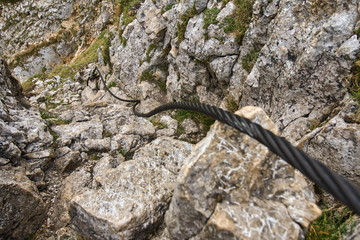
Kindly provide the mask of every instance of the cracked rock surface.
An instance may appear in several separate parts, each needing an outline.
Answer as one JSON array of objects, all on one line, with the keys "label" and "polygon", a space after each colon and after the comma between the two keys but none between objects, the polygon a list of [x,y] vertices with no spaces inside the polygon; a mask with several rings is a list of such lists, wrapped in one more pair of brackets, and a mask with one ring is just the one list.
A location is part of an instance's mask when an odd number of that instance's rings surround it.
[{"label": "cracked rock surface", "polygon": [[[166,225],[171,239],[181,239],[185,238],[200,239],[298,239],[303,237],[305,233],[303,229],[308,227],[309,223],[318,217],[322,213],[315,203],[315,197],[308,187],[304,178],[284,161],[274,156],[267,148],[248,136],[220,123],[215,123],[204,139],[196,145],[180,173],[169,210],[166,215]],[[261,125],[276,134],[280,132],[274,124],[260,108],[252,107],[244,107],[236,113]]]}]

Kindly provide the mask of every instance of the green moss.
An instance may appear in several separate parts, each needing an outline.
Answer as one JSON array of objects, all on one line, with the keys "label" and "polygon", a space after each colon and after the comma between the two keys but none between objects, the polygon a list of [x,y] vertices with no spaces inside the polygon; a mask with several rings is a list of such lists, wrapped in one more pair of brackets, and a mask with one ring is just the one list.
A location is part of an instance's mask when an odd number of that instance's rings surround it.
[{"label": "green moss", "polygon": [[260,50],[258,49],[252,49],[242,60],[242,66],[247,72],[251,72],[252,69],[259,55]]},{"label": "green moss", "polygon": [[206,115],[196,112],[185,110],[177,110],[177,111],[174,116],[174,119],[181,123],[182,122],[186,119],[190,118],[198,124],[201,124],[203,127],[203,132],[205,132],[209,131],[210,127],[215,121],[213,118],[209,117]]},{"label": "green moss", "polygon": [[21,0],[1,0],[0,3],[1,4],[5,4],[3,5],[9,4],[13,4],[23,1]]},{"label": "green moss", "polygon": [[115,82],[111,82],[106,86],[109,88],[116,87],[116,83]]},{"label": "green moss", "polygon": [[235,31],[235,25],[236,23],[234,19],[234,16],[228,16],[224,18],[220,25],[220,26],[224,31],[225,33],[229,33]]},{"label": "green moss", "polygon": [[30,92],[35,88],[35,83],[33,82],[33,78],[30,78],[21,84],[23,89],[23,92],[25,95]]},{"label": "green moss", "polygon": [[91,153],[90,159],[96,161],[101,159],[101,155],[98,153],[93,153],[92,155]]},{"label": "green moss", "polygon": [[163,8],[162,14],[167,11],[171,10],[172,8],[175,4],[176,3],[171,3],[167,5],[166,4],[165,8]]},{"label": "green moss", "polygon": [[323,214],[315,221],[311,225],[307,234],[306,239],[309,240],[320,240],[324,239],[333,240],[342,239],[348,232],[353,230],[354,226],[353,217],[354,214],[346,208],[336,208],[334,209],[327,209],[323,210]]},{"label": "green moss", "polygon": [[115,0],[115,5],[117,9],[116,13],[119,14],[123,14],[122,23],[122,25],[126,27],[127,25],[133,21],[136,17],[136,11],[144,0]]},{"label": "green moss", "polygon": [[178,24],[177,31],[177,35],[178,39],[177,42],[180,43],[185,39],[185,34],[187,25],[190,19],[196,15],[197,13],[197,12],[194,5],[193,7],[187,9],[185,13],[181,16],[181,22],[182,23]]}]

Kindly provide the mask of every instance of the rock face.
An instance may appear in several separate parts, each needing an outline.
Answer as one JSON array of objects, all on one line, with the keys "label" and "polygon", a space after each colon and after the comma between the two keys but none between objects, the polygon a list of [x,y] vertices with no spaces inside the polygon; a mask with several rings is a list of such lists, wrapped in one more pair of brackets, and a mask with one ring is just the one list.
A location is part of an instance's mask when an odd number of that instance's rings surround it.
[{"label": "rock face", "polygon": [[[252,70],[248,74],[234,73],[232,80],[234,85],[238,81],[243,81],[243,94],[239,105],[252,105],[261,107],[266,111],[283,133],[283,135],[291,140],[299,140],[306,132],[307,127],[315,122],[322,122],[343,99],[347,92],[346,83],[346,77],[350,72],[357,54],[360,50],[358,38],[354,33],[359,16],[357,1],[350,1],[346,4],[333,2],[334,6],[329,2],[322,4],[311,3],[305,4],[295,1],[274,1],[266,5],[258,2],[254,5],[255,20],[251,24],[241,52],[247,53],[254,49],[259,48],[259,56]],[[263,15],[256,12],[263,9]],[[242,59],[247,56],[243,54]]]},{"label": "rock face", "polygon": [[93,239],[143,239],[161,223],[164,213],[168,207],[175,184],[176,177],[179,170],[192,148],[190,144],[168,138],[159,138],[135,153],[133,160],[125,162],[116,167],[104,166],[101,162],[94,167],[93,188],[88,190],[72,199],[70,209],[71,220],[74,225],[85,237]]},{"label": "rock face", "polygon": [[[172,239],[291,239],[298,239],[303,237],[310,222],[317,218],[321,213],[320,209],[315,205],[315,199],[302,176],[286,163],[270,153],[268,149],[249,137],[217,122],[209,132],[207,137],[195,146],[187,162],[181,170],[169,210],[166,215],[166,225]],[[274,133],[280,133],[276,127],[261,109],[252,107],[245,107],[236,113],[256,122]]]},{"label": "rock face", "polygon": [[35,230],[41,226],[46,215],[46,207],[35,185],[29,180],[25,174],[25,170],[21,168],[5,167],[0,167],[0,190],[1,198],[0,196],[1,204],[0,213],[1,217],[0,226],[0,237],[3,239],[27,239],[33,234]]},{"label": "rock face", "polygon": [[[36,179],[33,183],[26,175],[31,175],[35,176],[34,171],[37,168],[41,172],[46,168],[51,157],[51,152],[48,148],[52,143],[52,137],[43,121],[35,111],[25,108],[29,106],[22,94],[22,89],[20,84],[16,79],[11,76],[7,65],[3,59],[0,59],[0,157],[1,161],[0,168],[0,198],[1,206],[0,213],[1,217],[0,226],[0,236],[5,238],[18,239],[22,239],[27,238],[36,231],[43,222],[46,215],[46,207],[38,191],[37,187],[34,183],[39,184],[42,179]],[[16,168],[10,165],[19,165]],[[26,173],[25,166],[28,171]]]},{"label": "rock face", "polygon": [[[249,138],[219,124],[215,125],[205,139],[198,144],[188,160],[184,160],[190,153],[190,145],[175,138],[195,143],[204,136],[205,123],[193,116],[180,120],[179,112],[166,112],[151,118],[139,118],[132,114],[131,104],[118,101],[105,91],[102,83],[87,80],[96,65],[103,74],[106,84],[115,95],[127,99],[142,99],[138,109],[145,112],[165,102],[182,100],[203,102],[233,111],[248,105],[261,107],[273,122],[256,110],[256,120],[289,140],[342,175],[359,185],[359,104],[348,97],[348,83],[359,55],[360,10],[358,1],[277,0],[231,1],[199,0],[136,0],[130,1],[60,0],[32,1],[0,1],[0,54],[11,66],[0,60],[0,152],[1,200],[6,192],[10,202],[0,201],[10,207],[15,205],[13,195],[19,193],[19,208],[12,208],[14,219],[6,219],[1,237],[22,239],[37,230],[40,222],[45,222],[35,235],[35,239],[71,239],[83,234],[86,238],[131,239],[231,239],[302,238],[308,225],[319,213],[312,194],[302,176]],[[17,231],[14,226],[30,219],[18,217],[24,205],[23,196],[28,196],[32,205],[38,204],[33,213],[26,214],[37,221]],[[10,73],[25,85],[30,84],[33,89],[23,95],[18,81]],[[238,25],[235,20],[244,15],[250,18]],[[181,178],[175,176],[183,164]],[[318,195],[323,202],[329,198]],[[170,200],[171,206],[164,219]]]}]

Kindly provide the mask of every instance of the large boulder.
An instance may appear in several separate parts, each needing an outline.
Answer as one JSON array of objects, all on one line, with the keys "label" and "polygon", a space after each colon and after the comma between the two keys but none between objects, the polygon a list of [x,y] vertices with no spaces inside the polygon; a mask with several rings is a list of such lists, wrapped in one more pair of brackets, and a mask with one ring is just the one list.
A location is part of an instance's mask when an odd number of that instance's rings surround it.
[{"label": "large boulder", "polygon": [[170,202],[176,179],[179,170],[192,148],[192,144],[164,137],[155,140],[134,154],[133,159],[112,167],[104,167],[104,164],[100,163],[95,166],[93,174],[93,188],[86,191],[78,195],[71,200],[69,213],[70,213],[72,223],[85,238],[97,239],[144,239],[148,234],[159,226],[163,219],[164,214]]},{"label": "large boulder", "polygon": [[24,168],[16,168],[8,166],[0,167],[0,206],[1,204],[0,213],[0,239],[27,239],[40,227],[44,220],[46,215],[46,207],[36,187],[26,176]]},{"label": "large boulder", "polygon": [[[187,239],[192,237],[196,239],[297,239],[303,237],[309,224],[321,214],[320,210],[315,204],[315,199],[303,176],[284,161],[275,156],[264,146],[260,144],[255,140],[221,123],[215,123],[205,139],[198,143],[194,148],[186,163],[181,170],[169,210],[166,215],[166,221],[167,229],[172,239]],[[262,109],[254,107],[245,107],[236,113],[261,125],[276,134],[280,132]]]}]

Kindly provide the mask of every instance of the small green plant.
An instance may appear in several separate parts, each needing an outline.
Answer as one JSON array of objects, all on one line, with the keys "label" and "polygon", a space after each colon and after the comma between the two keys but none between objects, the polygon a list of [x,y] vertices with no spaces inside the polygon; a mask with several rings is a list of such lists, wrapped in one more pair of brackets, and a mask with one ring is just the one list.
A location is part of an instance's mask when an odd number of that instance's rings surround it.
[{"label": "small green plant", "polygon": [[116,83],[114,82],[110,82],[107,86],[109,89],[113,87],[116,87]]},{"label": "small green plant", "polygon": [[166,83],[154,77],[152,72],[148,70],[144,70],[140,78],[141,81],[145,81],[154,83],[164,92],[168,91],[167,90],[166,87]]},{"label": "small green plant", "polygon": [[181,22],[177,27],[177,38],[178,36],[177,42],[180,43],[185,39],[185,36],[186,28],[188,24],[189,20],[197,14],[197,12],[195,8],[195,6],[192,7],[187,9],[185,13],[181,16]]},{"label": "small green plant", "polygon": [[203,114],[191,111],[185,110],[177,110],[177,111],[174,116],[174,120],[175,118],[180,123],[189,118],[193,120],[198,124],[204,125],[203,126],[203,132],[205,132],[209,131],[210,127],[215,121],[214,119]]},{"label": "small green plant", "polygon": [[40,115],[42,119],[50,119],[55,118],[58,117],[53,114],[45,110],[40,110]]},{"label": "small green plant", "polygon": [[227,99],[226,106],[229,111],[234,113],[234,112],[238,110],[239,106],[238,102],[235,101],[234,97],[230,96]]},{"label": "small green plant", "polygon": [[126,150],[121,148],[121,149],[118,150],[121,155],[125,157],[127,157],[127,153]]},{"label": "small green plant", "polygon": [[349,84],[349,90],[352,95],[357,101],[360,105],[360,59],[358,59],[355,63],[355,65],[353,69],[353,76],[350,81]]},{"label": "small green plant", "polygon": [[161,121],[157,118],[155,119],[151,119],[150,121],[155,127],[159,129],[163,129],[167,127],[166,124],[159,122]]},{"label": "small green plant", "polygon": [[324,239],[333,240],[341,239],[346,234],[353,231],[354,226],[353,217],[353,213],[346,208],[342,207],[341,208],[325,209],[323,210],[323,214],[316,220],[310,225],[309,230],[306,237],[306,240],[320,240]]},{"label": "small green plant", "polygon": [[[203,27],[206,31],[211,24],[216,24],[219,22],[216,20],[218,13],[221,11],[217,8],[214,8],[210,9],[206,9],[204,12],[204,23]],[[205,39],[208,39],[208,36],[206,32],[205,37]]]},{"label": "small green plant", "polygon": [[175,4],[176,3],[171,3],[167,5],[166,5],[163,12],[161,13],[163,13],[172,9],[172,8]]},{"label": "small green plant", "polygon": [[99,153],[95,153],[91,155],[90,158],[92,160],[96,161],[101,159],[101,155]]},{"label": "small green plant", "polygon": [[234,19],[234,16],[228,16],[224,18],[220,25],[220,26],[224,31],[225,33],[229,33],[234,31],[235,29],[235,25],[236,23]]},{"label": "small green plant", "polygon": [[151,60],[150,54],[152,51],[152,50],[156,48],[156,45],[154,44],[150,44],[147,50],[146,55],[146,60],[149,64]]},{"label": "small green plant", "polygon": [[246,55],[242,60],[242,66],[247,72],[251,72],[252,69],[259,55],[260,50],[258,49],[253,49],[247,54]]},{"label": "small green plant", "polygon": [[252,7],[254,0],[234,0],[234,5],[235,3],[236,8],[232,15],[225,18],[221,24],[220,23],[220,27],[222,27],[226,33],[234,33],[236,36],[236,41],[240,44],[251,21],[252,11]]}]

